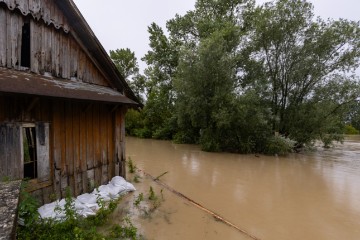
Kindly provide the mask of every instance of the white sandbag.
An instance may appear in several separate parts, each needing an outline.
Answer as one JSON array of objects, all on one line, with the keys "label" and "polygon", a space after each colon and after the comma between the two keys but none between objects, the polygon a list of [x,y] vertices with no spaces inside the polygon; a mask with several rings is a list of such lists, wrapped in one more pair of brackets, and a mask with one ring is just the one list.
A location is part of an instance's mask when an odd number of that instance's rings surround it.
[{"label": "white sandbag", "polygon": [[136,188],[133,186],[134,185],[128,182],[126,182],[126,187],[125,185],[126,191],[131,192],[136,191]]},{"label": "white sandbag", "polygon": [[46,204],[39,208],[38,211],[39,214],[41,218],[45,219],[48,218],[55,219],[59,220],[64,218],[65,216],[65,214],[63,210],[64,209],[65,201],[64,199],[60,201],[56,201],[52,203]]},{"label": "white sandbag", "polygon": [[86,194],[79,195],[77,198],[77,200],[84,204],[93,211],[96,212],[99,208],[99,206],[97,202],[97,196],[94,194],[84,193]]},{"label": "white sandbag", "polygon": [[97,214],[94,212],[96,211],[94,211],[89,207],[88,206],[77,199],[76,199],[74,203],[75,210],[78,215],[81,216],[85,217],[93,215]]},{"label": "white sandbag", "polygon": [[110,182],[112,185],[120,187],[120,186],[124,186],[126,183],[126,181],[123,177],[119,176],[115,176],[115,178],[114,176]]},{"label": "white sandbag", "polygon": [[130,183],[128,182],[123,178],[119,176],[116,176],[109,182],[116,187],[120,187],[119,194],[125,193],[127,192],[131,192],[136,190],[134,186]]},{"label": "white sandbag", "polygon": [[[123,178],[119,176],[115,176],[107,185],[103,185],[96,189],[91,193],[86,193],[79,196],[74,200],[74,207],[77,214],[84,217],[95,215],[99,208],[98,201],[102,200],[106,202],[110,201],[112,199],[117,199],[121,195],[136,190],[134,186]],[[38,209],[41,219],[50,218],[62,221],[66,217],[65,212],[65,199],[62,200],[47,204],[44,205]]]},{"label": "white sandbag", "polygon": [[111,198],[110,198],[108,190],[106,189],[102,186],[98,187],[100,188],[95,189],[92,193],[92,194],[96,195],[99,200],[102,199],[100,200],[106,201],[106,202],[111,200]]}]

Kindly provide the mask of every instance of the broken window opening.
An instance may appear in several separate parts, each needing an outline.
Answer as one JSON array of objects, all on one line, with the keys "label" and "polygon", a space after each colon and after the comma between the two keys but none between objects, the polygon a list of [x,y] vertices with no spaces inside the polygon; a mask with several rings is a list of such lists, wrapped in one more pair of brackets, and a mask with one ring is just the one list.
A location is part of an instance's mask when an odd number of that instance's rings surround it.
[{"label": "broken window opening", "polygon": [[24,174],[24,178],[35,179],[37,178],[37,156],[36,135],[36,131],[35,127],[24,127],[22,128],[23,134],[23,149]]},{"label": "broken window opening", "polygon": [[31,51],[30,50],[30,23],[29,21],[25,21],[23,26],[22,29],[22,36],[21,55],[21,66],[24,67],[30,68]]}]

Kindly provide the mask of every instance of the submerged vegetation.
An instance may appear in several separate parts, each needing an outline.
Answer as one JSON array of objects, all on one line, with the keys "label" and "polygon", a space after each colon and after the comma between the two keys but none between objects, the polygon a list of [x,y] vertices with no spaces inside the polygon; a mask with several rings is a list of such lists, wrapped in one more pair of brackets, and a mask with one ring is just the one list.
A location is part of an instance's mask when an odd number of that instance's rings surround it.
[{"label": "submerged vegetation", "polygon": [[[310,2],[301,0],[277,0],[260,5],[256,5],[254,0],[197,0],[194,10],[189,11],[183,16],[177,15],[166,24],[168,34],[154,22],[148,28],[151,49],[142,59],[148,64],[143,76],[140,72],[134,55],[129,49],[113,51],[111,56],[123,74],[145,105],[141,111],[130,110],[126,117],[126,128],[127,134],[140,137],[173,140],[178,143],[196,143],[201,145],[202,149],[209,151],[224,151],[245,153],[258,152],[276,154],[283,154],[290,151],[292,140],[297,148],[312,144],[317,140],[322,140],[327,147],[332,141],[340,140],[346,123],[351,123],[353,127],[360,129],[360,112],[359,103],[360,89],[359,80],[354,74],[359,65],[360,51],[360,31],[359,22],[344,20],[323,20],[314,16],[313,6]],[[280,137],[274,137],[274,133],[279,133]]]},{"label": "submerged vegetation", "polygon": [[100,208],[95,216],[84,218],[78,215],[75,210],[74,199],[72,198],[69,190],[67,190],[66,202],[64,208],[64,210],[58,209],[58,211],[64,211],[65,217],[62,221],[51,219],[41,219],[37,210],[40,204],[22,188],[19,210],[19,218],[24,220],[23,226],[19,226],[17,229],[17,239],[33,240],[50,239],[58,240],[69,239],[90,239],[97,240],[130,239],[134,240],[139,238],[136,227],[131,222],[128,218],[124,218],[121,225],[113,225],[108,232],[104,234],[97,231],[99,227],[104,226],[108,221],[108,216],[115,210],[118,202],[113,200],[108,203],[103,202],[99,202]]}]

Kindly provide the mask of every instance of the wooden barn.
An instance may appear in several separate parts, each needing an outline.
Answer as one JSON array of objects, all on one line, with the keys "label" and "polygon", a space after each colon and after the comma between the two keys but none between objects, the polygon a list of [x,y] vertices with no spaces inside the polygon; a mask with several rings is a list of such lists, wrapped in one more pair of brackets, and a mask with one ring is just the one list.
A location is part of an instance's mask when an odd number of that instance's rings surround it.
[{"label": "wooden barn", "polygon": [[67,187],[76,195],[90,191],[95,187],[107,182],[115,175],[125,176],[125,114],[128,108],[138,106],[138,100],[116,68],[72,0],[0,0],[0,181],[7,179],[31,179],[28,190],[45,202],[49,202],[50,196],[63,197]]}]

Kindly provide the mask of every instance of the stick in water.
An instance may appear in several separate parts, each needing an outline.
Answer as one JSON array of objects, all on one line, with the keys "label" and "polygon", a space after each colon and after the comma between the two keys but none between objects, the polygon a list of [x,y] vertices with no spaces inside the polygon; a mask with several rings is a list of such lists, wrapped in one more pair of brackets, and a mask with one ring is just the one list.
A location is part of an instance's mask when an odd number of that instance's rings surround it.
[{"label": "stick in water", "polygon": [[166,184],[160,181],[159,178],[169,172],[164,173],[155,178],[155,177],[140,169],[137,170],[143,173],[154,181],[161,186],[165,188],[176,195],[184,199],[185,199],[191,203],[195,206],[211,215],[217,220],[222,222],[229,226],[234,228],[243,234],[244,234],[252,239],[256,240],[260,240],[260,239],[244,230],[241,229],[227,220],[222,217],[214,212],[208,209],[181,193],[172,188]]}]

